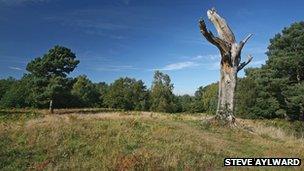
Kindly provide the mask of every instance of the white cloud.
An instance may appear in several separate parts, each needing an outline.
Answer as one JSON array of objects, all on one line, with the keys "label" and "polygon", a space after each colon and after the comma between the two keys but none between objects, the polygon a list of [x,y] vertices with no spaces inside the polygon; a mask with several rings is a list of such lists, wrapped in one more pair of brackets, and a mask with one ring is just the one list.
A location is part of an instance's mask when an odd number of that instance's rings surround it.
[{"label": "white cloud", "polygon": [[198,66],[206,66],[206,70],[207,69],[211,70],[218,69],[218,65],[219,55],[214,54],[211,54],[207,55],[199,55],[192,57],[183,57],[184,59],[188,59],[187,61],[172,63],[165,66],[161,68],[151,70],[160,70],[169,71],[176,70],[180,70],[188,68],[192,68]]},{"label": "white cloud", "polygon": [[209,60],[213,60],[211,61],[220,59],[219,55],[215,54],[210,54],[208,55],[198,55],[190,59],[195,60],[202,60],[200,59],[204,60],[206,59]]},{"label": "white cloud", "polygon": [[16,67],[11,66],[7,68],[14,70],[22,71],[24,70],[18,67]]},{"label": "white cloud", "polygon": [[192,60],[199,60],[203,58],[203,56],[202,55],[198,55],[194,57],[193,56]]},{"label": "white cloud", "polygon": [[153,69],[156,70],[162,70],[166,71],[179,70],[183,69],[188,68],[194,67],[199,65],[200,64],[190,61],[184,61],[186,62],[181,62],[169,64],[162,68],[158,69]]}]

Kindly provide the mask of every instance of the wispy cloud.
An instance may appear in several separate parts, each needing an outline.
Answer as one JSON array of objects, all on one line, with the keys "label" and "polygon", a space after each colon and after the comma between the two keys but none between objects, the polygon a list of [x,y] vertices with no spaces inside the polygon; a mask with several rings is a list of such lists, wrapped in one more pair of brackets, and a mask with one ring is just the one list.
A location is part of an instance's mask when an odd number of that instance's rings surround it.
[{"label": "wispy cloud", "polygon": [[152,69],[155,70],[162,70],[166,71],[179,70],[183,69],[188,68],[194,67],[199,65],[199,64],[192,61],[187,61],[183,62],[173,63],[167,65],[162,68],[158,69]]},{"label": "wispy cloud", "polygon": [[130,65],[120,65],[114,66],[116,65],[112,65],[110,66],[104,66],[97,68],[96,69],[96,70],[101,71],[123,71],[130,70],[134,70],[139,69],[135,67]]},{"label": "wispy cloud", "polygon": [[9,66],[8,68],[14,70],[22,71],[24,70],[18,67]]},{"label": "wispy cloud", "polygon": [[220,63],[217,61],[215,62],[204,64],[204,65],[207,70],[219,70],[220,68]]},{"label": "wispy cloud", "polygon": [[78,58],[79,58],[81,62],[82,60],[81,64],[85,64],[92,65],[92,63],[94,64],[98,64],[102,63],[100,64],[107,62],[112,62],[112,57],[106,55],[102,55],[98,53],[88,50],[85,50],[87,51],[83,51],[76,54],[78,54]]},{"label": "wispy cloud", "polygon": [[54,14],[44,17],[44,19],[50,22],[64,26],[85,34],[89,34],[118,40],[121,39],[125,39],[131,37],[132,33],[137,34],[143,32],[148,32],[154,34],[155,25],[161,25],[163,24],[156,15],[141,15],[147,12],[146,10],[152,10],[148,7],[138,8],[128,7],[129,10],[126,10],[126,6],[130,6],[131,0],[118,0],[118,3],[113,3],[110,9],[107,5],[103,6],[99,6],[95,8],[86,8],[69,10]]},{"label": "wispy cloud", "polygon": [[220,59],[219,56],[220,55],[214,54],[211,54],[207,55],[198,55],[194,57],[190,58],[193,60],[208,60],[206,61],[211,60],[212,60],[212,61]]},{"label": "wispy cloud", "polygon": [[[102,8],[98,9],[87,9],[75,10],[61,13],[60,15],[54,15],[46,17],[43,19],[53,22],[58,23],[63,26],[72,28],[76,30],[85,34],[94,35],[105,37],[118,40],[125,39],[127,36],[122,34],[127,30],[133,29],[135,28],[130,21],[133,21],[136,16],[128,11],[124,11],[117,9],[109,9]],[[126,4],[130,1],[121,2]],[[129,20],[129,18],[133,18]]]},{"label": "wispy cloud", "polygon": [[177,62],[166,65],[163,67],[151,70],[158,70],[169,71],[186,69],[190,68],[194,68],[198,66],[205,66],[207,70],[212,69],[210,70],[218,69],[218,66],[215,64],[218,64],[219,55],[211,54],[207,55],[199,55],[192,57],[183,57],[184,59],[188,59],[188,60],[180,62]]},{"label": "wispy cloud", "polygon": [[118,61],[119,57],[115,56],[103,55],[101,51],[101,53],[97,53],[89,50],[84,50],[86,51],[79,52],[78,58],[82,61],[79,65],[84,68],[89,69],[87,70],[102,71],[119,71],[136,70],[141,69],[136,67],[131,64]]}]

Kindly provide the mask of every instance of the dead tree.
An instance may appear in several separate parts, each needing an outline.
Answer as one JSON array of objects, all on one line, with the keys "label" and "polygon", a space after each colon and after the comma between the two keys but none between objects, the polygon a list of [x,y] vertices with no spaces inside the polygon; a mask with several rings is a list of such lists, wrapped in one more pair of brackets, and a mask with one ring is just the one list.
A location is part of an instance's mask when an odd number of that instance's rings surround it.
[{"label": "dead tree", "polygon": [[237,82],[237,73],[241,70],[248,64],[251,62],[252,58],[249,54],[247,61],[241,63],[241,51],[245,44],[253,34],[250,34],[242,41],[238,43],[236,42],[235,37],[232,31],[226,22],[222,17],[218,15],[215,9],[207,10],[208,19],[212,22],[216,29],[219,37],[214,36],[212,32],[206,28],[205,22],[202,18],[199,22],[200,31],[203,35],[210,43],[214,45],[219,49],[221,57],[220,66],[220,77],[219,86],[218,103],[217,110],[215,118],[230,124],[234,124],[235,122],[234,112],[235,106],[235,94]]}]

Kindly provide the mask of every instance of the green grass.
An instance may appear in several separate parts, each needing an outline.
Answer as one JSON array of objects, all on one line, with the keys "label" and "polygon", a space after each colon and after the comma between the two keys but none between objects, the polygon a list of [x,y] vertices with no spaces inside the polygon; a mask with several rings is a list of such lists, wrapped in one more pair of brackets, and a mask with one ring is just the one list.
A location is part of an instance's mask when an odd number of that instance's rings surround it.
[{"label": "green grass", "polygon": [[[10,122],[0,122],[0,170],[26,170],[30,169],[71,170],[122,170],[135,169],[139,170],[176,169],[184,170],[189,169],[218,169],[222,168],[224,157],[297,157],[304,158],[304,148],[302,140],[288,137],[275,137],[268,132],[252,134],[242,129],[232,129],[212,126],[204,123],[200,120],[200,116],[157,114],[136,113],[121,113],[117,112],[109,115],[101,114],[81,115],[74,114],[64,115],[42,115],[25,120],[5,120]],[[252,124],[257,124],[247,120]]]},{"label": "green grass", "polygon": [[11,110],[7,109],[0,109],[0,123],[3,122],[12,122],[16,121],[21,122],[36,118],[41,117],[43,115],[41,111],[28,109],[29,110],[21,109],[15,109]]}]

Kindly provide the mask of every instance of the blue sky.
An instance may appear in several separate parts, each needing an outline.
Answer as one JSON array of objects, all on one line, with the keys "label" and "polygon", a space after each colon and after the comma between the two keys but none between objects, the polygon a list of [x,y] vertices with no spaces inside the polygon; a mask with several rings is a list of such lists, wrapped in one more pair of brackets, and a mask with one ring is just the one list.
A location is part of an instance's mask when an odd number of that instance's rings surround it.
[{"label": "blue sky", "polygon": [[156,68],[170,75],[175,87],[175,94],[193,94],[198,87],[217,81],[220,77],[218,68],[219,62],[218,50],[210,44],[201,36],[198,26],[198,18],[203,17],[206,21],[207,27],[215,33],[213,25],[207,20],[206,11],[213,7],[226,19],[234,32],[238,41],[242,39],[249,33],[255,34],[245,46],[242,54],[245,61],[247,54],[252,54],[254,58],[249,66],[257,67],[264,63],[266,59],[265,53],[270,39],[284,28],[294,22],[303,20],[304,13],[303,9],[304,1],[279,1],[271,0],[267,1],[251,0],[130,0],[0,0],[0,78],[11,76],[19,78],[24,74],[26,65],[31,59],[41,56],[55,45],[63,45],[75,52],[80,63],[71,76],[85,74],[94,82],[104,81],[109,83],[118,78],[127,76],[143,80],[149,88]]}]

